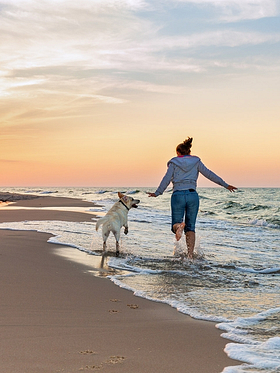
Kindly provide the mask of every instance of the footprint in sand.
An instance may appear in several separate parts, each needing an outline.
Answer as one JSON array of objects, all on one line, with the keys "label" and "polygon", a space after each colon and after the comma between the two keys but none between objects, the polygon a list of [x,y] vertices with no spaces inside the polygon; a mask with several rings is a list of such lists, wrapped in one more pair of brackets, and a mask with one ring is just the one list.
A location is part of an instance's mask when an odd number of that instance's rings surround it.
[{"label": "footprint in sand", "polygon": [[132,304],[128,304],[126,305],[132,309],[137,309],[140,307],[138,305]]},{"label": "footprint in sand", "polygon": [[111,356],[109,360],[105,363],[110,364],[117,364],[123,362],[125,359],[125,357],[121,356]]},{"label": "footprint in sand", "polygon": [[97,353],[91,350],[86,350],[84,351],[80,351],[80,354],[95,354]]}]

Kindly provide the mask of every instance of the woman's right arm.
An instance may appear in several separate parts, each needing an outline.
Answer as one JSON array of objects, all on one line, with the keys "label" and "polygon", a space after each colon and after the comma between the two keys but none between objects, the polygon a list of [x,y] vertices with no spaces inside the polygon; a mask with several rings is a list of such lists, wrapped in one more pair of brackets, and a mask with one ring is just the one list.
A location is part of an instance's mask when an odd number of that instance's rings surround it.
[{"label": "woman's right arm", "polygon": [[156,193],[149,193],[149,196],[152,197],[156,197],[159,195],[163,194],[163,193],[166,189],[172,180],[173,178],[174,165],[171,162],[168,167],[167,171],[162,180],[159,186],[155,192]]}]

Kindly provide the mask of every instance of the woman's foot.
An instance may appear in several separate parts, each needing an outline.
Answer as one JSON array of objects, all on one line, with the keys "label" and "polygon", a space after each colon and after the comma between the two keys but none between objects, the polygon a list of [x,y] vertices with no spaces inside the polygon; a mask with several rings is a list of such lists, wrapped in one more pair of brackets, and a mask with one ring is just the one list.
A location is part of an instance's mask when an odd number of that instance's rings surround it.
[{"label": "woman's foot", "polygon": [[175,235],[176,236],[176,240],[179,241],[181,238],[184,231],[185,223],[183,222],[179,224],[178,224]]}]

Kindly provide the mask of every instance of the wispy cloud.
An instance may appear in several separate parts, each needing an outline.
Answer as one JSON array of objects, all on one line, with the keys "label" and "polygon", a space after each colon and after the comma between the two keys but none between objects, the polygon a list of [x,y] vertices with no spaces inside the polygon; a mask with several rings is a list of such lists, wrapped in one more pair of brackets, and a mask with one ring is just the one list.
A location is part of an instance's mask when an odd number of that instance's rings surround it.
[{"label": "wispy cloud", "polygon": [[[147,0],[83,0],[79,2],[70,0],[0,0],[0,30],[1,34],[0,71],[0,107],[4,124],[12,120],[20,121],[29,116],[31,121],[38,117],[45,118],[67,117],[69,115],[89,115],[95,105],[104,104],[121,104],[127,102],[128,96],[123,94],[124,88],[144,92],[167,93],[181,93],[184,89],[184,80],[178,76],[206,74],[212,67],[220,64],[222,74],[226,68],[239,72],[239,66],[249,69],[256,64],[256,57],[247,58],[245,49],[234,61],[227,60],[228,48],[250,47],[275,44],[280,42],[280,32],[261,31],[248,27],[235,29],[234,24],[221,26],[219,22],[208,28],[204,25],[200,30],[188,28],[188,22],[183,22],[181,28],[170,18],[169,33],[165,22],[160,20],[157,14],[163,3]],[[178,0],[164,3],[167,9],[165,14],[176,9],[176,4],[186,5],[191,4],[197,7],[210,7],[216,10],[216,17],[229,22],[275,16],[279,11],[276,0]],[[257,61],[261,69],[261,60],[265,69],[267,64],[265,55]],[[277,57],[274,64],[270,59],[271,67],[279,62]],[[160,72],[161,81],[157,77]],[[172,73],[174,82],[170,77]]]},{"label": "wispy cloud", "polygon": [[257,32],[245,32],[229,29],[227,30],[220,30],[201,33],[195,33],[189,36],[169,37],[156,38],[146,44],[147,50],[152,51],[158,50],[179,49],[185,49],[207,47],[215,46],[216,47],[236,47],[244,45],[256,45],[264,43],[278,43],[280,40],[280,33],[276,34],[265,34]]},{"label": "wispy cloud", "polygon": [[243,20],[248,20],[259,19],[267,17],[274,17],[279,15],[279,2],[276,0],[178,0],[179,2],[195,4],[201,6],[210,6],[215,7],[218,11],[216,15],[221,20],[228,22],[235,22]]},{"label": "wispy cloud", "polygon": [[63,94],[65,90],[81,93],[92,96],[94,100],[110,103],[119,103],[125,101],[117,97],[107,97],[99,92],[108,83],[108,79],[98,75],[98,70],[125,69],[124,61],[128,52],[127,44],[136,42],[141,30],[148,30],[150,22],[137,19],[132,12],[143,7],[145,3],[139,0],[113,0],[91,1],[85,0],[78,3],[73,1],[35,1],[29,0],[11,1],[2,1],[0,14],[1,48],[0,59],[2,70],[0,75],[1,83],[0,93],[2,97],[11,96],[22,96],[28,92],[28,86],[33,86],[33,94],[37,96],[55,91]]}]

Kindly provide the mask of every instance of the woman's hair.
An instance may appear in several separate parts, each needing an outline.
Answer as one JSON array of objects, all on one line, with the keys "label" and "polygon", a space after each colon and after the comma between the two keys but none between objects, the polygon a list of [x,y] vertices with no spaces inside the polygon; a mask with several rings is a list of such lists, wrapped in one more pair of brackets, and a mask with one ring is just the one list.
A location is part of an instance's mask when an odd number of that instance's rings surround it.
[{"label": "woman's hair", "polygon": [[184,142],[179,144],[176,148],[176,151],[183,155],[189,155],[192,145],[193,138],[188,137]]}]

